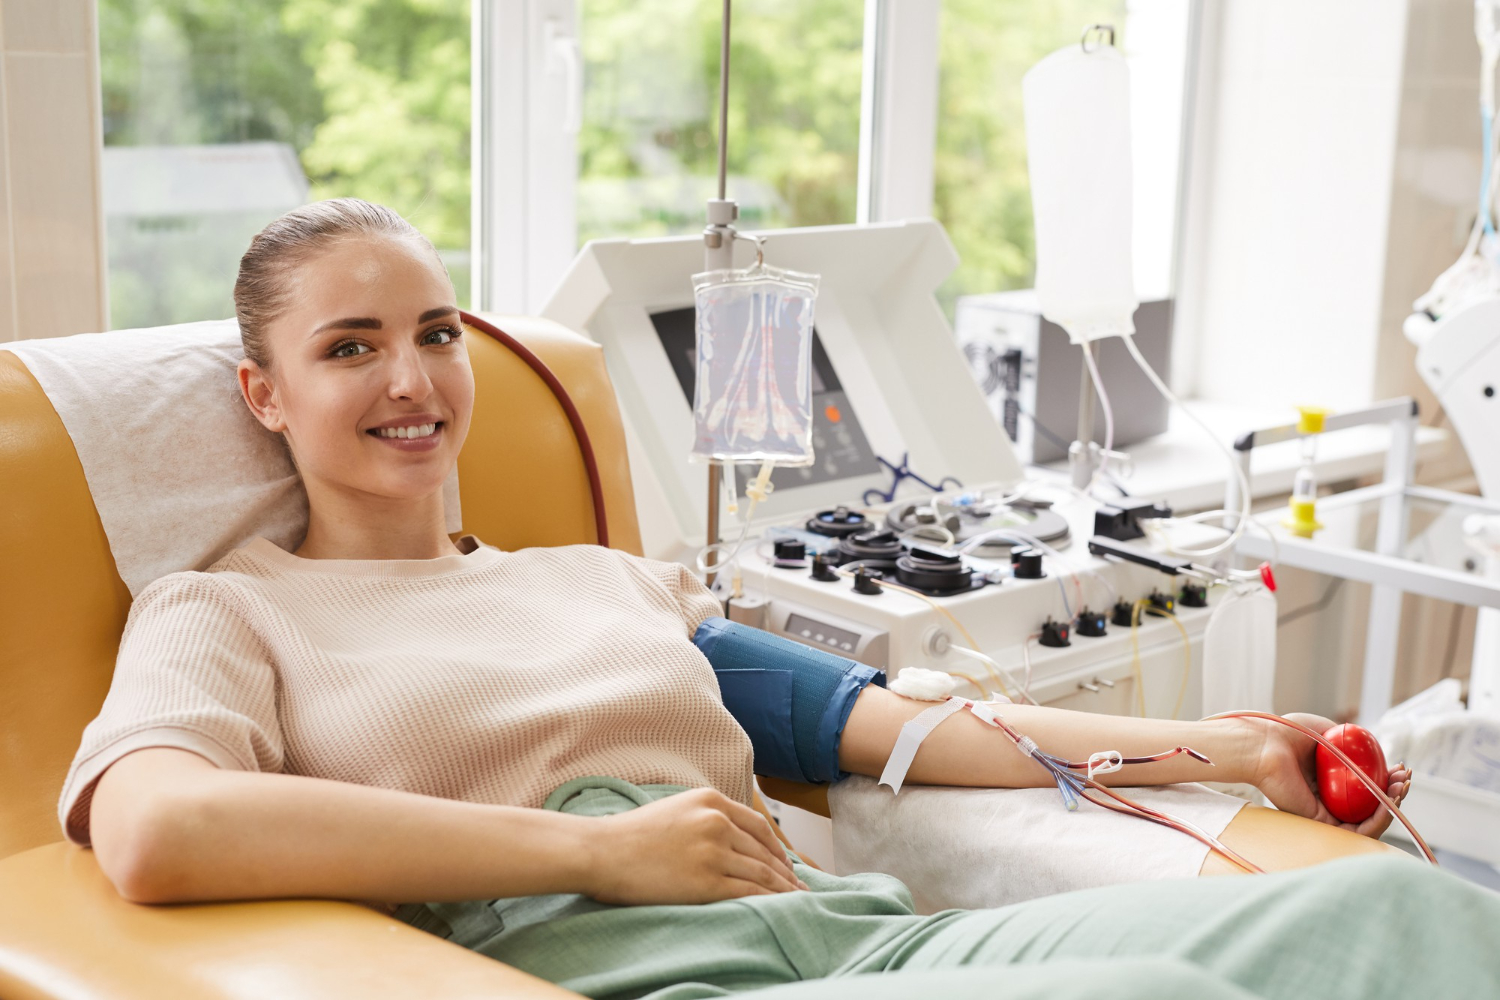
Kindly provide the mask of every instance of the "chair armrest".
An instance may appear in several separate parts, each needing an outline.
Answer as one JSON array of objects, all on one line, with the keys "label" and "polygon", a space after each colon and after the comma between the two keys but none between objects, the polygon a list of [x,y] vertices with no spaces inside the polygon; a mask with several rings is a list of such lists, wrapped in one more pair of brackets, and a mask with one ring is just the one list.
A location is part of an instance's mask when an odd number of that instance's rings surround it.
[{"label": "chair armrest", "polygon": [[762,793],[769,798],[824,817],[830,817],[827,785],[816,785],[757,775],[755,779]]},{"label": "chair armrest", "polygon": [[77,1000],[174,997],[296,1000],[333,997],[402,998],[425,996],[562,1000],[575,994],[356,904],[324,900],[283,900],[203,904],[139,905],[121,898],[99,868],[93,852],[63,841],[0,859],[0,897],[9,902],[0,912],[0,995],[9,1000]]},{"label": "chair armrest", "polygon": [[[1247,805],[1238,812],[1218,838],[1223,844],[1267,871],[1278,871],[1311,866],[1339,858],[1371,853],[1405,854],[1399,848],[1348,830],[1282,811],[1253,805]],[[1211,850],[1200,869],[1200,875],[1236,874],[1243,872],[1240,868]]]}]

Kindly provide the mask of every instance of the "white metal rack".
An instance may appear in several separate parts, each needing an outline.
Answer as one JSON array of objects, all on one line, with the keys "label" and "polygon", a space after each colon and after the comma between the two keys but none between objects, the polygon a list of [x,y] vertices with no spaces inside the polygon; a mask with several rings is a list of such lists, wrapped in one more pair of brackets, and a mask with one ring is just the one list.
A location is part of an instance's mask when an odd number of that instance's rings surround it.
[{"label": "white metal rack", "polygon": [[[1412,501],[1448,505],[1477,513],[1500,514],[1500,503],[1485,498],[1413,484],[1418,410],[1415,400],[1404,397],[1327,417],[1322,434],[1370,424],[1388,424],[1391,436],[1382,482],[1318,499],[1320,515],[1378,503],[1375,541],[1372,550],[1294,536],[1279,527],[1280,511],[1256,517],[1277,539],[1246,532],[1236,545],[1236,555],[1261,560],[1277,555],[1281,564],[1372,585],[1359,714],[1360,722],[1373,725],[1391,705],[1403,594],[1419,594],[1480,609],[1469,690],[1469,710],[1500,714],[1500,574],[1493,559],[1483,575],[1473,575],[1405,558]],[[1432,844],[1500,865],[1500,795],[1431,776],[1418,776],[1405,809]],[[1233,447],[1248,478],[1252,453],[1257,448],[1302,437],[1295,423],[1257,430],[1240,436]],[[1237,482],[1231,477],[1224,506],[1229,510],[1239,509]]]}]

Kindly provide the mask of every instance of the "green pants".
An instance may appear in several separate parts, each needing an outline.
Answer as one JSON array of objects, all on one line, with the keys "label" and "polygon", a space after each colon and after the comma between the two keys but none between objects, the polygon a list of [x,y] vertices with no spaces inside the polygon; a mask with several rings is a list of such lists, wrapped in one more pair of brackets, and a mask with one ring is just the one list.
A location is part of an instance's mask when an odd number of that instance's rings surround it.
[{"label": "green pants", "polygon": [[[1500,896],[1405,857],[1362,856],[1289,873],[1152,882],[1071,892],[996,909],[915,915],[907,889],[894,878],[877,874],[836,877],[800,864],[795,869],[811,890],[699,905],[615,907],[574,895],[404,905],[397,918],[589,997],[688,1000],[766,989],[765,1000],[807,1000],[824,997],[1062,998],[1083,997],[1222,998],[1500,996]],[[609,777],[572,780],[554,793],[546,807],[586,815],[611,815],[681,790],[674,786],[637,786]]]}]

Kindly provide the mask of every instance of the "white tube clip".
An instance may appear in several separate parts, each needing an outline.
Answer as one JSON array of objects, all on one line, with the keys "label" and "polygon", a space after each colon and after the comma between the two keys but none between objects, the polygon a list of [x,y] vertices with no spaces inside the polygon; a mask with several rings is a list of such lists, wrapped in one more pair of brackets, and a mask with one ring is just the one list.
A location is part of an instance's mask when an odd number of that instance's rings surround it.
[{"label": "white tube clip", "polygon": [[1087,763],[1087,778],[1092,779],[1097,775],[1119,771],[1123,766],[1124,760],[1122,754],[1116,750],[1095,752],[1089,756]]}]

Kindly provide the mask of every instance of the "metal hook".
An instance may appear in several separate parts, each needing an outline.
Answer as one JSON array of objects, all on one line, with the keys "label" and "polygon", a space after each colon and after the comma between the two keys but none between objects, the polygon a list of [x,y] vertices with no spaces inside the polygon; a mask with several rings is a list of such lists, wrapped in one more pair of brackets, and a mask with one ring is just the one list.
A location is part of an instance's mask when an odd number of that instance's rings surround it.
[{"label": "metal hook", "polygon": [[1091,33],[1097,31],[1103,34],[1107,33],[1108,38],[1106,43],[1112,47],[1115,45],[1115,29],[1113,25],[1105,24],[1091,24],[1084,29],[1080,39],[1080,47],[1085,54],[1097,51],[1098,45],[1094,50],[1089,49],[1087,42]]},{"label": "metal hook", "polygon": [[755,243],[756,249],[756,257],[755,268],[758,269],[764,266],[764,253],[763,249],[766,238],[760,236],[748,234],[743,234],[737,231],[733,231],[733,237],[736,239],[749,240]]}]

